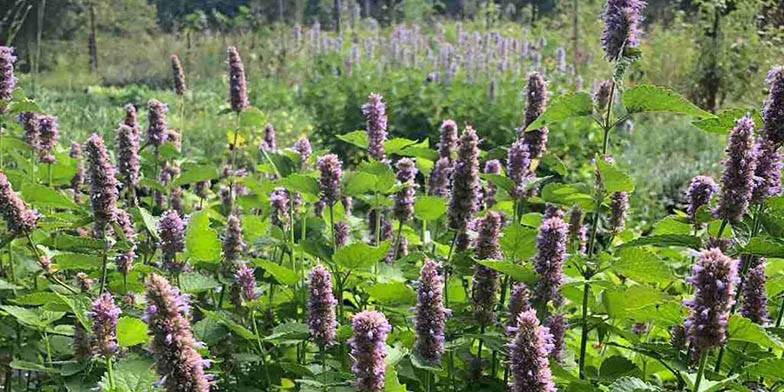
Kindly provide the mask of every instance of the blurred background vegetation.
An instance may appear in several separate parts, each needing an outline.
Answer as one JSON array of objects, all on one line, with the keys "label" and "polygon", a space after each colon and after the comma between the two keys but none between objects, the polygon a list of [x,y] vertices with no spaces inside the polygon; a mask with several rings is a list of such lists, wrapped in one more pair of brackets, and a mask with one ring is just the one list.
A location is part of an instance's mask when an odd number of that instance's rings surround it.
[{"label": "blurred background vegetation", "polygon": [[[483,138],[483,148],[488,151],[512,142],[522,121],[524,75],[535,70],[545,74],[552,97],[577,89],[588,91],[611,72],[599,48],[602,0],[1,0],[0,44],[16,47],[21,85],[48,113],[58,116],[64,140],[81,140],[96,130],[111,139],[125,103],[135,103],[143,115],[146,100],[154,97],[170,104],[169,124],[186,132],[185,154],[201,161],[215,160],[226,147],[226,133],[232,120],[219,114],[226,105],[225,47],[238,46],[246,65],[251,101],[278,130],[279,146],[286,146],[303,133],[350,161],[356,152],[334,136],[365,127],[360,107],[371,91],[385,96],[392,135],[434,142],[438,125],[446,118],[474,125]],[[705,109],[716,112],[730,108],[759,109],[763,98],[765,73],[782,55],[784,3],[777,0],[649,0],[642,42],[644,57],[630,72],[632,84],[649,83],[672,87]],[[642,226],[680,206],[687,181],[696,174],[717,174],[725,136],[706,133],[692,126],[689,118],[656,115],[627,122],[613,137],[617,160],[630,169],[639,183],[631,205]],[[591,177],[590,155],[601,137],[598,127],[587,121],[571,121],[550,130],[550,155],[542,164],[547,173],[576,180]],[[173,92],[170,61],[172,53],[182,57],[188,84],[188,93],[180,98]]]}]

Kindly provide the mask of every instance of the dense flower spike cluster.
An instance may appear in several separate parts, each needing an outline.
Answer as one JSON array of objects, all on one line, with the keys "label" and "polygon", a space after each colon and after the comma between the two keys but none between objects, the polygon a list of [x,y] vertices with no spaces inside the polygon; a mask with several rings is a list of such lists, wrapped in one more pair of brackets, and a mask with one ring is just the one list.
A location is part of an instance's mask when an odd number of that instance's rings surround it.
[{"label": "dense flower spike cluster", "polygon": [[756,161],[754,182],[752,194],[751,203],[759,203],[771,196],[776,196],[781,194],[782,188],[781,178],[782,166],[782,155],[777,151],[778,147],[770,140],[764,136],[759,136],[754,146],[754,153],[756,157]]},{"label": "dense flower spike cluster", "polygon": [[[499,290],[499,275],[497,271],[477,263],[474,268],[472,291],[473,310],[474,318],[482,325],[491,325],[495,320],[495,308],[497,304],[497,294]],[[481,260],[502,258],[500,247],[498,240],[500,229],[503,224],[503,216],[495,211],[490,211],[479,222],[479,235],[475,251],[477,259]]]},{"label": "dense flower spike cluster", "polygon": [[684,306],[690,309],[690,315],[684,323],[688,340],[698,357],[708,350],[725,343],[730,308],[734,303],[735,286],[738,280],[737,269],[737,261],[725,255],[717,248],[707,250],[703,250],[697,254],[697,260],[692,267],[692,274],[686,282],[694,286],[694,298],[684,301]]},{"label": "dense flower spike cluster", "polygon": [[14,88],[16,87],[17,79],[14,75],[14,63],[17,59],[13,54],[13,48],[5,46],[0,46],[0,101],[7,101],[11,99]]},{"label": "dense flower spike cluster", "polygon": [[250,105],[248,100],[244,65],[238,51],[235,47],[232,46],[227,49],[228,53],[229,94],[231,107],[236,113],[241,111]]},{"label": "dense flower spike cluster", "polygon": [[284,230],[287,227],[289,219],[289,193],[285,188],[279,187],[275,187],[269,196],[270,204],[270,220],[272,224],[277,226]]},{"label": "dense flower spike cluster", "polygon": [[442,123],[439,130],[440,132],[438,147],[439,158],[446,158],[450,163],[453,158],[453,155],[458,146],[458,127],[454,120],[448,119]]},{"label": "dense flower spike cluster", "polygon": [[155,99],[148,100],[148,120],[147,137],[146,142],[151,145],[157,148],[158,147],[167,141],[169,132],[166,125],[166,120],[165,116],[168,109],[167,105]]},{"label": "dense flower spike cluster", "polygon": [[710,203],[712,196],[719,191],[719,187],[711,177],[705,176],[696,176],[691,181],[686,196],[686,200],[688,204],[687,211],[691,220],[695,222],[697,212],[699,208]]},{"label": "dense flower spike cluster", "polygon": [[232,286],[232,301],[238,308],[245,301],[254,301],[257,297],[255,289],[255,281],[254,270],[246,265],[247,264],[241,263],[234,275],[234,282]]},{"label": "dense flower spike cluster", "polygon": [[386,318],[382,313],[375,311],[364,311],[352,316],[352,336],[348,342],[351,349],[350,355],[353,359],[352,371],[356,379],[355,386],[360,392],[373,392],[383,390],[385,383],[385,373],[386,367],[385,360],[387,353],[385,346],[387,335],[392,329]]},{"label": "dense flower spike cluster", "polygon": [[345,246],[348,241],[350,233],[350,226],[345,222],[336,222],[334,227],[335,231],[335,244],[337,248],[341,248],[341,247]]},{"label": "dense flower spike cluster", "polygon": [[604,29],[601,41],[607,59],[613,61],[619,59],[623,54],[623,48],[637,47],[640,34],[641,34],[640,25],[643,19],[641,13],[646,5],[645,1],[639,0],[608,0],[601,18],[604,20]]},{"label": "dense flower spike cluster", "polygon": [[597,110],[601,114],[605,113],[608,108],[608,104],[610,104],[610,96],[613,86],[613,82],[610,80],[603,80],[597,85],[593,96],[593,100]]},{"label": "dense flower spike cluster", "polygon": [[85,151],[87,156],[88,166],[88,177],[90,181],[90,197],[94,220],[94,234],[95,238],[103,238],[107,226],[114,220],[118,195],[117,185],[115,177],[115,168],[111,165],[109,156],[102,138],[94,133],[85,144]]},{"label": "dense flower spike cluster", "polygon": [[312,148],[309,140],[306,136],[302,136],[293,144],[292,150],[298,153],[300,157],[300,161],[301,165],[305,165],[312,152]]},{"label": "dense flower spike cluster", "polygon": [[537,252],[535,258],[534,268],[539,277],[536,292],[536,298],[544,303],[552,301],[556,304],[560,303],[561,297],[558,291],[563,281],[563,266],[566,259],[566,245],[568,237],[568,224],[558,217],[554,217],[545,220],[541,223],[537,237]]},{"label": "dense flower spike cluster", "polygon": [[756,159],[753,144],[754,122],[749,116],[745,116],[737,121],[731,132],[726,149],[727,156],[724,161],[724,169],[721,179],[721,190],[719,204],[713,212],[717,217],[735,222],[739,221],[747,211],[753,190]]},{"label": "dense flower spike cluster", "polygon": [[740,314],[758,324],[764,324],[768,322],[769,316],[767,306],[766,281],[767,283],[766,270],[766,258],[760,258],[755,262],[758,264],[749,270],[744,283],[742,291],[742,302],[740,310]]},{"label": "dense flower spike cluster", "polygon": [[380,161],[385,158],[384,143],[387,138],[387,124],[386,107],[382,100],[383,97],[375,93],[371,93],[368,98],[368,102],[362,106],[362,111],[366,119],[367,126],[368,151],[371,157]]},{"label": "dense flower spike cluster", "polygon": [[125,115],[122,123],[133,129],[138,138],[141,129],[138,123],[136,109],[134,105],[129,103],[124,106]]},{"label": "dense flower spike cluster", "polygon": [[670,343],[675,349],[681,350],[685,348],[686,346],[687,339],[686,335],[686,331],[683,325],[677,324],[679,325],[673,325],[670,330]]},{"label": "dense flower spike cluster", "polygon": [[557,313],[550,316],[545,320],[544,324],[549,330],[552,336],[553,347],[548,356],[558,362],[563,362],[563,351],[565,343],[565,334],[570,326],[563,313]]},{"label": "dense flower spike cluster", "polygon": [[532,175],[530,171],[531,156],[528,149],[528,145],[522,140],[516,140],[509,149],[507,155],[507,165],[506,169],[508,178],[512,180],[514,186],[509,194],[518,201],[525,198],[529,193],[526,189],[526,185]]},{"label": "dense flower spike cluster", "polygon": [[548,357],[553,348],[552,337],[547,327],[541,326],[534,310],[530,309],[518,315],[517,326],[513,340],[509,344],[509,365],[513,380],[510,388],[510,392],[556,392],[557,390],[553,382]]},{"label": "dense flower spike cluster", "polygon": [[116,328],[118,318],[122,311],[117,307],[111,294],[107,292],[100,294],[92,303],[92,307],[89,316],[93,323],[94,347],[96,353],[105,358],[110,358],[117,352],[119,347],[117,343]]},{"label": "dense flower spike cluster", "polygon": [[[485,208],[492,208],[496,203],[495,196],[497,192],[495,185],[492,182],[488,181],[487,182],[483,192],[482,200]],[[485,162],[484,169],[484,174],[500,174],[501,168],[501,164],[499,160],[495,159],[493,160],[489,160]]]},{"label": "dense flower spike cluster", "polygon": [[186,86],[185,77],[181,62],[179,58],[176,54],[172,54],[171,59],[172,73],[173,77],[175,92],[176,94],[181,96],[185,94]]},{"label": "dense flower spike cluster", "polygon": [[164,212],[158,224],[158,230],[161,241],[161,249],[164,261],[164,266],[172,272],[179,272],[184,264],[176,262],[176,254],[183,251],[185,246],[185,226],[182,220],[176,211],[172,210]]},{"label": "dense flower spike cluster", "polygon": [[450,159],[445,157],[442,157],[437,160],[431,172],[428,182],[428,192],[430,195],[444,197],[449,196],[450,180],[452,173],[452,163]]},{"label": "dense flower spike cluster", "polygon": [[526,285],[521,282],[516,282],[511,288],[509,301],[507,309],[508,317],[507,323],[505,329],[508,335],[513,336],[517,329],[518,316],[522,313],[531,309],[530,298],[530,293]]},{"label": "dense flower spike cluster", "polygon": [[641,336],[645,334],[649,331],[649,324],[641,322],[638,322],[633,324],[632,329],[632,333],[638,336]]},{"label": "dense flower spike cluster", "polygon": [[526,99],[523,128],[534,122],[540,115],[544,113],[547,102],[547,89],[544,77],[539,72],[533,72],[528,74],[525,89],[526,95]]},{"label": "dense flower spike cluster", "polygon": [[315,343],[320,346],[329,346],[335,343],[337,334],[337,322],[335,308],[337,303],[332,291],[331,275],[327,269],[321,265],[317,265],[309,272],[308,285],[308,323],[310,338]]},{"label": "dense flower spike cluster", "polygon": [[29,209],[25,203],[17,193],[12,188],[10,183],[4,173],[0,170],[0,213],[5,221],[9,231],[15,235],[19,236],[28,234],[35,228],[40,216],[35,210]]},{"label": "dense flower spike cluster", "polygon": [[327,206],[332,206],[339,200],[341,195],[340,184],[340,180],[342,173],[342,163],[335,154],[327,154],[318,158],[317,164],[320,175],[319,183],[320,193]]},{"label": "dense flower spike cluster", "polygon": [[[459,232],[465,230],[469,221],[477,211],[481,187],[479,180],[478,137],[475,130],[468,125],[461,135],[452,177],[452,187],[448,210],[448,219],[449,227]],[[457,249],[461,251],[465,249]]]},{"label": "dense flower spike cluster", "polygon": [[629,198],[627,192],[616,192],[611,195],[610,202],[610,214],[608,218],[608,223],[613,232],[619,232],[624,230],[625,226],[626,215],[628,208],[628,202]]},{"label": "dense flower spike cluster", "polygon": [[208,376],[204,374],[204,369],[209,366],[209,362],[200,356],[196,348],[202,345],[193,338],[189,319],[190,311],[187,297],[182,294],[163,277],[153,273],[149,276],[146,286],[146,296],[147,306],[143,319],[148,325],[149,332],[152,337],[150,348],[156,359],[156,367],[160,382],[167,392],[210,392],[210,382]]},{"label": "dense flower spike cluster", "polygon": [[242,232],[241,221],[234,213],[228,216],[226,229],[223,234],[222,243],[224,266],[224,271],[230,276],[235,273],[239,261],[242,256],[245,246],[243,239]]},{"label": "dense flower spike cluster", "polygon": [[117,152],[118,170],[124,181],[128,186],[139,186],[140,176],[139,138],[134,129],[125,124],[120,124],[117,130]]},{"label": "dense flower spike cluster", "polygon": [[444,307],[442,296],[443,286],[443,279],[438,272],[440,266],[437,261],[426,259],[421,270],[417,286],[417,303],[415,313],[415,319],[416,343],[415,348],[417,353],[432,364],[439,364],[445,351],[445,338],[444,334],[447,316],[448,318],[451,312]]},{"label": "dense flower spike cluster", "polygon": [[41,162],[47,164],[51,164],[55,162],[55,158],[51,150],[57,145],[59,138],[59,133],[57,127],[57,120],[55,117],[46,115],[37,116],[39,136],[39,153]]},{"label": "dense flower spike cluster", "polygon": [[39,133],[37,116],[34,112],[25,111],[27,112],[22,112],[17,115],[17,121],[24,131],[23,135],[23,139],[29,146],[35,150],[39,150]]},{"label": "dense flower spike cluster", "polygon": [[776,145],[779,146],[784,142],[784,66],[776,66],[771,68],[765,81],[769,87],[769,95],[764,101],[762,113],[763,123],[763,132],[765,136]]},{"label": "dense flower spike cluster", "polygon": [[268,151],[275,151],[277,148],[277,143],[276,130],[272,124],[267,124],[264,129],[263,134],[262,140],[259,146],[261,150]]},{"label": "dense flower spike cluster", "polygon": [[417,173],[417,169],[413,160],[409,158],[402,158],[396,163],[397,173],[397,179],[403,187],[395,195],[395,201],[393,211],[395,218],[401,222],[408,221],[413,216],[414,208],[414,199],[417,186],[414,181]]}]

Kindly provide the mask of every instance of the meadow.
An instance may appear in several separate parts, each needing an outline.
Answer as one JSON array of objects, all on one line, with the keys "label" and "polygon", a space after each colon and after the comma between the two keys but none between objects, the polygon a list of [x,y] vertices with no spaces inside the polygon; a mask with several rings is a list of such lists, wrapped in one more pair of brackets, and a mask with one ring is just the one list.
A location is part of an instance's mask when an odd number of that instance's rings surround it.
[{"label": "meadow", "polygon": [[76,69],[85,60],[73,41],[47,41],[44,46],[47,68],[42,72],[22,72],[16,48],[0,46],[0,379],[3,391],[205,392],[210,391],[492,391],[541,392],[776,391],[784,387],[784,240],[781,146],[784,142],[784,68],[776,64],[778,50],[738,23],[723,34],[736,34],[730,56],[757,54],[717,101],[687,92],[703,54],[692,48],[672,49],[686,34],[699,29],[686,22],[643,25],[645,1],[609,0],[584,12],[600,12],[577,28],[566,14],[532,26],[486,19],[381,25],[368,18],[334,33],[316,23],[233,34],[149,35],[134,41],[106,36],[100,74]]}]

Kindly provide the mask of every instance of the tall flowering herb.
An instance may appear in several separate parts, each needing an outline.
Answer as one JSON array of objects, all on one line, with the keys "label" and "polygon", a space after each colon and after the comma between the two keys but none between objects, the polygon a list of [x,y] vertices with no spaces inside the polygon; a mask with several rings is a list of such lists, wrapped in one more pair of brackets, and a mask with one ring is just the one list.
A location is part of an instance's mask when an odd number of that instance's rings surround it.
[{"label": "tall flowering herb", "polygon": [[234,214],[230,214],[227,220],[227,225],[223,234],[222,243],[224,266],[224,272],[230,276],[234,274],[239,265],[239,261],[242,256],[245,246],[243,239],[241,223],[240,219]]},{"label": "tall flowering herb", "polygon": [[458,142],[458,129],[455,121],[448,119],[442,123],[439,129],[440,133],[438,147],[439,158],[446,158],[450,163],[453,158],[453,153],[457,150]]},{"label": "tall flowering herb", "polygon": [[641,12],[646,7],[646,2],[641,0],[608,0],[605,7],[602,17],[604,24],[604,29],[601,41],[607,59],[613,61],[618,60],[622,55],[623,48],[637,47],[639,43],[638,40],[641,33],[640,25],[643,19]]},{"label": "tall flowering herb", "polygon": [[553,348],[548,356],[558,362],[563,362],[563,351],[565,343],[565,334],[570,325],[569,324],[562,313],[557,313],[548,317],[545,321],[544,325],[549,329],[552,336]]},{"label": "tall flowering herb", "polygon": [[309,272],[308,283],[308,323],[310,338],[315,343],[320,346],[329,346],[335,344],[337,333],[337,322],[335,309],[337,305],[332,289],[331,276],[328,270],[323,265],[317,265]]},{"label": "tall flowering herb", "polygon": [[386,367],[385,360],[387,351],[384,345],[388,334],[392,329],[386,318],[382,313],[375,311],[364,311],[352,316],[352,336],[348,342],[353,360],[352,371],[356,379],[355,386],[360,392],[373,392],[383,390],[385,383],[385,371]]},{"label": "tall flowering herb", "polygon": [[417,303],[415,311],[415,322],[416,340],[415,349],[420,356],[433,364],[439,364],[445,351],[445,338],[444,334],[447,317],[451,314],[449,310],[445,308],[442,297],[443,285],[443,279],[438,272],[440,266],[437,261],[426,259],[420,273],[417,288]]},{"label": "tall flowering herb", "polygon": [[12,188],[10,183],[4,173],[0,170],[0,213],[5,221],[9,231],[15,235],[19,236],[29,234],[35,228],[40,215],[34,210],[29,209],[22,199]]},{"label": "tall flowering herb", "polygon": [[57,145],[59,138],[59,133],[57,127],[57,117],[45,115],[41,115],[37,117],[39,136],[40,159],[42,163],[50,164],[55,162],[55,158],[51,150]]},{"label": "tall flowering herb", "polygon": [[260,149],[267,151],[273,151],[277,149],[276,141],[277,141],[276,135],[276,131],[272,124],[267,124],[264,129],[263,134],[262,140],[260,144]]},{"label": "tall flowering herb", "polygon": [[283,230],[287,227],[289,219],[289,193],[284,187],[275,187],[269,196],[270,204],[270,220],[273,225],[277,226]]},{"label": "tall flowering herb", "polygon": [[[488,181],[483,191],[483,195],[482,199],[484,204],[486,208],[492,208],[496,203],[495,197],[497,190],[494,184]],[[499,160],[493,159],[495,160],[489,160],[485,162],[483,173],[487,174],[500,174],[501,164]]]},{"label": "tall flowering herb", "polygon": [[416,185],[414,181],[417,173],[417,169],[413,160],[409,158],[402,158],[396,163],[397,173],[396,175],[399,182],[404,187],[398,191],[395,196],[395,201],[393,211],[395,218],[402,222],[408,221],[413,216],[414,208],[414,200],[416,189]]},{"label": "tall flowering herb", "polygon": [[231,107],[235,112],[239,112],[246,108],[249,104],[247,93],[246,81],[244,65],[239,53],[235,47],[232,46],[227,49],[228,55],[229,94]]},{"label": "tall flowering herb", "polygon": [[168,130],[166,124],[166,120],[165,116],[168,109],[167,105],[155,99],[148,100],[148,120],[147,137],[146,142],[156,148],[166,142],[168,137]]},{"label": "tall flowering herb", "polygon": [[724,161],[724,169],[721,179],[721,190],[718,207],[713,211],[716,217],[734,222],[739,221],[747,211],[753,190],[756,159],[753,144],[754,122],[748,115],[736,121],[735,126],[731,131],[726,150],[727,156]]},{"label": "tall flowering herb", "polygon": [[527,197],[529,193],[524,187],[533,174],[530,171],[531,156],[528,149],[528,145],[522,140],[517,140],[512,144],[507,153],[507,175],[513,182],[514,186],[512,189],[510,196],[519,201]]},{"label": "tall flowering herb", "polygon": [[322,198],[328,206],[332,206],[339,200],[341,195],[340,184],[340,180],[342,173],[342,163],[335,154],[327,154],[318,158],[317,165],[320,173],[319,186]]},{"label": "tall flowering herb", "polygon": [[[474,318],[482,325],[491,325],[495,320],[495,308],[497,304],[497,294],[499,290],[499,276],[497,271],[480,264],[476,264],[474,269],[472,290],[473,310]],[[499,233],[504,221],[503,216],[495,211],[489,211],[479,222],[479,233],[475,253],[476,258],[480,260],[493,259],[503,258],[499,243]]]},{"label": "tall flowering herb", "polygon": [[184,95],[186,88],[185,76],[181,62],[179,58],[175,53],[171,57],[172,74],[174,83],[175,93],[180,96]]},{"label": "tall flowering herb", "polygon": [[507,309],[508,317],[506,328],[507,335],[513,336],[517,330],[518,320],[521,313],[532,309],[530,303],[530,293],[526,285],[521,282],[517,282],[511,287],[509,302]]},{"label": "tall flowering herb", "polygon": [[768,197],[781,194],[782,188],[781,180],[782,162],[782,156],[777,150],[777,146],[764,135],[757,138],[754,149],[756,157],[755,175],[751,201],[753,203],[759,203],[763,201]]},{"label": "tall flowering herb", "polygon": [[758,324],[766,324],[769,320],[769,316],[767,308],[767,298],[765,286],[767,280],[766,273],[766,258],[759,258],[755,267],[749,270],[742,289],[742,302],[740,310],[740,314]]},{"label": "tall flowering herb", "polygon": [[17,58],[13,54],[13,48],[5,46],[0,46],[0,101],[9,101],[12,97],[12,93],[15,87],[16,87],[17,79],[14,75],[14,64]]},{"label": "tall flowering herb", "polygon": [[384,143],[387,138],[387,122],[386,109],[385,105],[382,101],[383,97],[375,93],[371,93],[368,98],[368,102],[362,106],[362,111],[366,119],[367,124],[368,150],[369,154],[375,159],[380,161],[385,158],[384,147]]},{"label": "tall flowering herb", "polygon": [[684,306],[690,309],[690,315],[684,323],[688,339],[698,357],[714,347],[724,345],[726,341],[726,334],[730,310],[735,301],[733,297],[738,279],[737,268],[738,262],[722,253],[717,247],[702,251],[697,254],[697,262],[693,264],[691,277],[686,282],[694,286],[694,297],[684,301]]},{"label": "tall flowering herb", "polygon": [[92,327],[94,338],[94,349],[97,354],[106,358],[110,358],[117,352],[119,347],[117,343],[116,328],[118,318],[122,311],[115,303],[111,293],[104,292],[92,302],[92,307],[89,316],[93,323]]},{"label": "tall flowering herb", "polygon": [[138,123],[136,108],[132,103],[129,103],[124,106],[125,115],[122,123],[134,130],[138,138],[140,134],[140,127]]},{"label": "tall flowering herb", "polygon": [[696,176],[691,181],[686,194],[686,199],[688,204],[687,211],[691,220],[696,222],[696,215],[699,208],[709,204],[712,197],[715,193],[719,192],[719,187],[711,177],[705,176]]},{"label": "tall flowering herb", "polygon": [[566,251],[566,245],[568,237],[568,224],[558,217],[554,217],[545,220],[541,223],[537,237],[537,252],[535,257],[534,268],[539,277],[536,292],[536,298],[544,304],[552,300],[556,304],[560,303],[561,297],[558,291],[563,281],[563,266],[567,256]]},{"label": "tall flowering herb", "polygon": [[453,169],[451,160],[445,157],[441,157],[436,162],[431,172],[428,182],[428,194],[435,196],[446,197],[449,195],[450,181]]},{"label": "tall flowering herb", "polygon": [[534,310],[530,309],[518,315],[517,326],[513,339],[509,344],[509,365],[513,380],[510,386],[510,392],[557,392],[549,365],[548,356],[553,349],[552,336],[548,328],[541,326]]},{"label": "tall flowering herb", "polygon": [[610,213],[608,219],[608,223],[613,232],[619,232],[624,230],[627,211],[629,206],[628,203],[628,194],[625,192],[614,192],[610,198]]},{"label": "tall flowering herb", "polygon": [[784,66],[776,66],[771,68],[765,81],[769,87],[769,95],[764,101],[762,113],[763,123],[763,133],[774,145],[779,146],[784,142]]},{"label": "tall flowering herb", "polygon": [[293,144],[292,150],[298,153],[300,157],[300,161],[301,165],[305,165],[312,152],[312,148],[308,138],[306,136],[302,136]]},{"label": "tall flowering herb", "polygon": [[234,274],[234,281],[231,288],[231,295],[233,304],[238,308],[242,305],[243,301],[254,301],[257,297],[255,290],[255,282],[254,269],[250,268],[246,264],[242,263]]},{"label": "tall flowering herb", "polygon": [[90,197],[92,209],[94,217],[94,236],[97,238],[103,238],[107,225],[114,220],[118,195],[117,184],[115,176],[115,168],[111,165],[108,153],[103,140],[100,136],[94,133],[85,143],[85,150],[87,157],[88,165],[88,175],[90,182]]},{"label": "tall flowering herb", "polygon": [[[528,75],[526,87],[526,95],[527,99],[525,108],[523,129],[533,122],[544,112],[547,102],[547,92],[546,83],[542,75],[537,72],[533,72]],[[522,135],[524,141],[528,148],[531,159],[536,159],[541,158],[546,149],[549,130],[545,127],[534,130],[530,130]]]},{"label": "tall flowering herb", "polygon": [[117,129],[117,155],[118,170],[124,181],[127,185],[135,187],[139,185],[140,177],[139,136],[132,128],[125,124],[120,124]]},{"label": "tall flowering herb", "polygon": [[161,276],[153,273],[148,279],[146,286],[146,295],[147,306],[143,319],[148,325],[149,332],[152,337],[150,348],[156,360],[156,369],[160,378],[160,382],[167,392],[209,392],[210,388],[209,377],[204,373],[204,369],[209,366],[209,362],[201,357],[196,349],[202,345],[193,338],[189,319],[190,313],[188,298]]},{"label": "tall flowering herb", "polygon": [[159,237],[161,238],[161,249],[163,256],[164,266],[172,272],[180,272],[184,264],[176,261],[176,253],[184,251],[185,241],[185,224],[175,210],[168,210],[162,216],[158,224]]},{"label": "tall flowering herb", "polygon": [[[452,177],[452,190],[448,208],[448,222],[451,229],[461,232],[465,230],[469,222],[477,212],[481,187],[479,179],[478,142],[478,137],[475,130],[468,125],[461,135]],[[457,249],[461,251],[465,249]]]},{"label": "tall flowering herb", "polygon": [[22,112],[17,115],[17,121],[23,130],[23,140],[32,148],[36,151],[40,149],[40,142],[38,117],[34,112],[25,111],[27,112]]}]

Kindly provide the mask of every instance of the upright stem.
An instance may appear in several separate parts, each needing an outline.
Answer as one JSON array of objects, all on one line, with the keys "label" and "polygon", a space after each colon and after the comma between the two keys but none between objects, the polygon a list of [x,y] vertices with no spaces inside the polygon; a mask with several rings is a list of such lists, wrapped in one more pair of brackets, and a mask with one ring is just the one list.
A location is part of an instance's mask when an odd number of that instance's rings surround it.
[{"label": "upright stem", "polygon": [[108,259],[107,255],[108,251],[108,244],[104,238],[104,246],[102,254],[102,264],[101,283],[99,293],[103,293],[106,285],[107,275],[108,271],[107,270]]},{"label": "upright stem", "polygon": [[254,333],[256,337],[257,343],[260,351],[261,363],[262,367],[264,368],[264,372],[268,388],[272,386],[271,378],[270,376],[268,367],[266,365],[266,352],[263,347],[258,330],[257,324],[255,318],[255,308],[251,308],[251,320]]},{"label": "upright stem", "polygon": [[585,364],[588,335],[588,322],[587,318],[588,312],[588,302],[590,295],[591,286],[587,279],[584,284],[584,292],[582,304],[581,322],[582,326],[581,337],[579,368],[579,375],[580,379],[585,379]]},{"label": "upright stem", "polygon": [[115,381],[113,371],[112,360],[111,356],[106,359],[107,372],[109,380],[110,388],[114,390],[115,388]]},{"label": "upright stem", "polygon": [[334,216],[334,205],[330,204],[329,208],[330,216],[331,236],[331,240],[333,251],[334,252],[337,250],[336,245],[335,229]]},{"label": "upright stem", "polygon": [[401,239],[402,234],[403,222],[404,221],[400,220],[399,223],[397,235],[396,240],[395,247],[393,251],[393,261],[397,259],[398,255],[398,251],[401,243],[402,237]]},{"label": "upright stem", "polygon": [[707,356],[708,358],[707,353],[703,353],[700,359],[699,367],[694,386],[693,392],[698,392],[704,374],[705,366],[706,368]]}]

